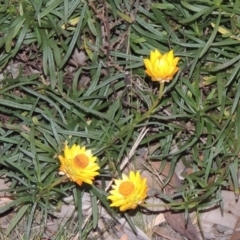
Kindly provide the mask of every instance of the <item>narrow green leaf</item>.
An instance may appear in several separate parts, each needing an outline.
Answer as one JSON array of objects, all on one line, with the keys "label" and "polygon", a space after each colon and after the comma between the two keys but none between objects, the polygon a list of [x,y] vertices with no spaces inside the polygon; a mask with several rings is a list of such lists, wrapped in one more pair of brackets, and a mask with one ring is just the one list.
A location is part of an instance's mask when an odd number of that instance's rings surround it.
[{"label": "narrow green leaf", "polygon": [[210,47],[216,36],[218,31],[218,27],[221,19],[221,13],[220,11],[218,18],[216,22],[215,27],[208,41],[205,46],[202,50],[199,56],[200,59],[206,52],[207,52]]},{"label": "narrow green leaf", "polygon": [[26,202],[31,202],[32,196],[26,196],[24,197],[20,197],[15,200],[14,200],[11,202],[1,207],[0,208],[0,213],[4,213],[5,212],[13,207],[15,207],[21,204],[28,203]]},{"label": "narrow green leaf", "polygon": [[235,194],[239,195],[239,189],[238,176],[238,172],[237,170],[239,169],[238,164],[238,159],[233,159],[235,160],[231,163],[230,163],[229,167],[231,175],[233,181],[234,191]]},{"label": "narrow green leaf", "polygon": [[93,227],[95,229],[97,227],[99,215],[98,210],[99,212],[98,207],[98,205],[96,196],[91,192],[91,199],[92,211]]},{"label": "narrow green leaf", "polygon": [[31,205],[27,204],[23,206],[20,209],[10,222],[10,223],[7,230],[6,235],[8,236],[19,222],[22,218],[30,206]]},{"label": "narrow green leaf", "polygon": [[68,49],[62,61],[62,65],[61,63],[60,68],[61,68],[65,65],[69,58],[76,44],[76,42],[80,34],[81,30],[81,29],[83,26],[84,19],[86,18],[86,13],[88,4],[85,2],[81,11],[81,15],[78,22],[77,27],[76,26],[75,32],[68,47]]},{"label": "narrow green leaf", "polygon": [[32,230],[33,226],[31,225],[33,225],[34,215],[36,211],[37,205],[36,201],[32,206],[30,214],[28,215],[28,219],[26,233],[25,232],[26,239],[30,239],[30,234]]},{"label": "narrow green leaf", "polygon": [[[34,144],[39,148],[44,151],[49,152],[53,152],[53,149],[51,147],[47,146],[39,141],[38,140],[34,140]],[[20,133],[22,137],[23,137],[30,142],[31,140],[29,135],[24,133]]]},{"label": "narrow green leaf", "polygon": [[53,0],[55,1],[50,1],[50,2],[49,6],[48,3],[45,8],[41,13],[40,15],[40,19],[41,19],[47,15],[48,14],[60,4],[62,3],[62,0]]},{"label": "narrow green leaf", "polygon": [[11,27],[7,34],[5,38],[5,48],[6,52],[10,52],[12,48],[13,39],[14,39],[17,34],[18,34],[24,23],[26,19],[25,18],[20,16],[17,20],[17,24],[15,26]]}]

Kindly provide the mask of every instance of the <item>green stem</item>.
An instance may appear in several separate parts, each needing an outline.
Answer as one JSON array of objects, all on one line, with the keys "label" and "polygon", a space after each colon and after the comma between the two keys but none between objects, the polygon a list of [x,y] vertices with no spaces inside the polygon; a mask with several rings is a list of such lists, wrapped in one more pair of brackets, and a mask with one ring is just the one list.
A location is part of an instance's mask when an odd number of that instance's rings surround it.
[{"label": "green stem", "polygon": [[147,112],[146,112],[137,119],[134,120],[129,126],[125,128],[113,139],[111,141],[109,144],[109,145],[113,143],[118,140],[120,135],[122,136],[127,132],[132,131],[136,126],[138,124],[144,120],[150,117],[153,112],[155,111],[157,106],[160,102],[162,98],[164,89],[164,82],[161,82],[160,84],[158,96],[155,100],[150,107]]},{"label": "green stem", "polygon": [[160,83],[160,87],[158,97],[159,103],[163,95],[164,85],[165,82],[161,82],[163,83]]},{"label": "green stem", "polygon": [[147,112],[144,113],[137,122],[138,123],[145,119],[150,117],[150,116],[154,111],[157,106],[160,102],[163,95],[164,86],[164,82],[160,83],[160,86],[158,96],[156,100],[154,101],[152,105]]},{"label": "green stem", "polygon": [[65,175],[59,178],[48,187],[39,193],[38,198],[39,199],[42,197],[52,189],[52,188],[68,179],[68,177],[69,176]]},{"label": "green stem", "polygon": [[68,179],[70,178],[66,175],[65,175],[61,177],[51,184],[48,189],[50,190],[51,189],[57,185],[63,182]]}]

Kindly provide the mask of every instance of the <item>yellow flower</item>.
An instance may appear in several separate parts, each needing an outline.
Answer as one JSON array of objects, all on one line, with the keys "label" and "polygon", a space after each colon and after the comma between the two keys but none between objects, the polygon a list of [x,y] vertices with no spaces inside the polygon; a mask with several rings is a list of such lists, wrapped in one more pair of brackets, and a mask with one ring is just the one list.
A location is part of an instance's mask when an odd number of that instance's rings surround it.
[{"label": "yellow flower", "polygon": [[179,69],[177,66],[179,60],[180,60],[179,56],[174,58],[173,51],[174,50],[172,50],[168,52],[163,55],[156,49],[155,51],[151,51],[150,55],[150,59],[144,59],[144,63],[146,68],[145,72],[152,78],[152,81],[167,82],[173,79],[173,77]]},{"label": "yellow flower", "polygon": [[60,174],[65,174],[73,181],[82,186],[82,182],[85,182],[92,185],[92,181],[94,180],[95,176],[99,175],[98,169],[100,168],[96,162],[95,162],[97,158],[92,155],[91,150],[86,150],[86,148],[75,144],[70,148],[66,145],[65,144],[64,152],[64,156],[60,155],[58,157],[61,163],[59,171]]},{"label": "yellow flower", "polygon": [[142,178],[138,170],[135,174],[133,171],[130,171],[129,177],[123,174],[121,179],[116,179],[115,181],[115,185],[112,186],[113,190],[110,191],[110,195],[108,197],[112,202],[110,206],[113,207],[120,207],[120,211],[124,211],[130,209],[134,209],[138,206],[136,205],[142,204],[147,196],[148,187],[147,186],[146,182],[146,178]]}]

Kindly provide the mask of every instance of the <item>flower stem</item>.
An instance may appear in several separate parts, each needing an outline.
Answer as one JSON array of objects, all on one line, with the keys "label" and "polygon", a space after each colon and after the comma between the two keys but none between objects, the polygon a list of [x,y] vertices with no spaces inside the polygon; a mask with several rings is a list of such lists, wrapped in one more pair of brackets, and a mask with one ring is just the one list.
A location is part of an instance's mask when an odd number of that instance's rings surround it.
[{"label": "flower stem", "polygon": [[150,117],[150,116],[155,110],[157,106],[160,102],[163,95],[164,87],[164,82],[163,82],[161,83],[160,84],[159,91],[157,99],[153,102],[152,106],[148,109],[148,111],[143,114],[138,120],[136,124],[137,124],[145,119]]},{"label": "flower stem", "polygon": [[63,182],[69,178],[67,177],[69,176],[65,175],[59,178],[49,186],[39,193],[38,197],[37,195],[38,199],[39,199],[45,195],[46,193],[50,192],[51,189],[62,182]]},{"label": "flower stem", "polygon": [[69,178],[67,175],[65,175],[59,178],[49,186],[49,189],[51,189],[62,182],[63,182]]},{"label": "flower stem", "polygon": [[124,135],[124,134],[133,130],[136,126],[138,124],[144,120],[150,117],[153,112],[155,111],[157,106],[160,102],[163,95],[164,87],[164,82],[160,83],[160,84],[158,96],[154,101],[148,110],[142,115],[138,118],[134,119],[134,121],[129,126],[125,128],[121,131],[120,131],[119,135],[113,138],[109,144],[111,144],[118,140],[120,136],[120,135]]},{"label": "flower stem", "polygon": [[159,103],[163,95],[164,86],[164,82],[161,82],[160,85],[158,97]]}]

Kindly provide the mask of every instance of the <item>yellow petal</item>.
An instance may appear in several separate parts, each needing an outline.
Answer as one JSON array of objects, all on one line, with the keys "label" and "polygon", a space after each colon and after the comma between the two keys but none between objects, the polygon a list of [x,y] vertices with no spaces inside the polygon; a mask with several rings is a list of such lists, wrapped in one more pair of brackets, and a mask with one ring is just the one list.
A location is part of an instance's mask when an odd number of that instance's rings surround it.
[{"label": "yellow petal", "polygon": [[[123,174],[121,179],[118,179],[114,181],[115,185],[112,186],[113,190],[110,191],[110,196],[109,194],[108,199],[112,201],[111,205],[109,206],[115,207],[119,207],[120,211],[123,211],[136,208],[138,204],[144,202],[144,201],[147,196],[147,192],[148,190],[145,178],[142,178],[139,171],[136,172],[130,171],[129,175],[127,176]],[[122,190],[124,189],[123,187],[129,186],[129,184],[135,187],[126,189],[128,193],[129,194],[124,194]]]},{"label": "yellow petal", "polygon": [[151,52],[150,55],[150,62],[152,63],[163,56],[161,54],[156,48],[156,50]]},{"label": "yellow petal", "polygon": [[[85,145],[83,148],[79,145],[74,144],[70,149],[66,144],[64,148],[64,153],[63,155],[59,155],[58,157],[60,161],[60,169],[59,167],[60,172],[64,172],[70,179],[80,185],[84,182],[90,184],[92,184],[94,179],[99,173],[98,171],[100,168],[96,162],[96,157],[92,155],[91,150],[86,150]],[[76,164],[76,158],[80,155],[86,155],[83,157],[87,159],[86,165]]]},{"label": "yellow petal", "polygon": [[152,81],[157,81],[161,82],[168,81],[172,80],[174,76],[177,72],[179,69],[177,65],[180,59],[179,57],[174,57],[173,49],[162,55],[157,49],[155,50],[150,52],[150,57],[148,60],[147,58],[143,60],[146,68],[145,72],[148,75],[152,78]]}]

